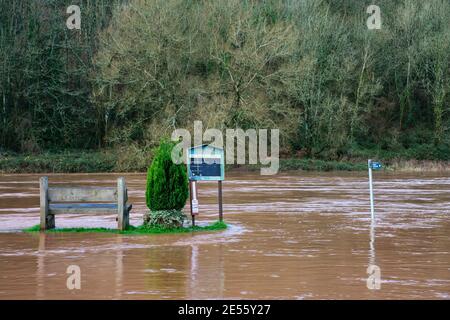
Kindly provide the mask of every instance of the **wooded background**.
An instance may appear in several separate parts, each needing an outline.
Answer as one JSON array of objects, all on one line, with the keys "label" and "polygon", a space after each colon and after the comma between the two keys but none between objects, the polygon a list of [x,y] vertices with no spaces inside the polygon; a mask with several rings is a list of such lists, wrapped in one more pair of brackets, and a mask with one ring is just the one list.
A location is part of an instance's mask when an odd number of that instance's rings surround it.
[{"label": "wooded background", "polygon": [[[176,128],[193,129],[193,120],[202,120],[206,128],[279,128],[284,155],[325,159],[338,159],[357,156],[364,150],[383,150],[387,152],[406,152],[413,159],[450,159],[450,2],[446,0],[363,1],[359,0],[229,0],[225,1],[199,0],[70,0],[0,0],[0,150],[27,153],[73,149],[94,150],[109,148],[125,148],[130,156],[154,146]],[[81,7],[82,21],[81,30],[68,30],[66,7],[76,3]],[[366,7],[375,3],[381,8],[382,30],[368,30]]]}]

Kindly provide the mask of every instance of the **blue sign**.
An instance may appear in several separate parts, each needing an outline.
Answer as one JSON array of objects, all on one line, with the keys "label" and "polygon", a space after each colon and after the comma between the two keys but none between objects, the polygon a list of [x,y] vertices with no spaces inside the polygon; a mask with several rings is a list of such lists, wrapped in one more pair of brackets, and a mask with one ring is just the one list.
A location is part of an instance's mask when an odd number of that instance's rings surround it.
[{"label": "blue sign", "polygon": [[187,161],[189,179],[193,181],[224,181],[224,153],[223,149],[214,147],[207,145],[203,145],[195,147],[189,149],[188,162]]},{"label": "blue sign", "polygon": [[370,165],[371,169],[376,170],[378,170],[382,168],[382,164],[378,162],[371,162]]}]

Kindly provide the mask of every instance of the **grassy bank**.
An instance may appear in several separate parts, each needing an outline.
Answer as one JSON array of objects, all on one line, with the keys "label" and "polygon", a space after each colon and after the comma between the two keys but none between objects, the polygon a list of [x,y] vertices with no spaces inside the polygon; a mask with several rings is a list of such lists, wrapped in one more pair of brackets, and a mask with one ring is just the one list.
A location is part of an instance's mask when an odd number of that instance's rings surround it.
[{"label": "grassy bank", "polygon": [[[146,172],[148,166],[144,164],[140,165],[125,166],[118,163],[118,158],[115,153],[107,151],[108,152],[84,152],[78,153],[72,152],[58,153],[56,154],[48,153],[36,155],[16,155],[2,156],[0,159],[0,173],[84,173],[107,172]],[[294,170],[317,171],[357,171],[364,170],[366,165],[364,161],[331,161],[312,159],[280,159],[280,171]],[[260,169],[261,165],[228,165],[226,170],[238,170],[255,171]]]},{"label": "grassy bank", "polygon": [[[104,233],[127,234],[164,234],[185,233],[200,232],[215,231],[224,230],[227,228],[227,224],[223,222],[218,221],[214,223],[206,226],[194,226],[178,228],[166,229],[167,228],[150,227],[143,225],[135,227],[136,226],[130,226],[128,230],[122,231],[116,229],[102,228],[57,228],[45,231],[51,233]],[[40,228],[39,224],[34,226],[23,230],[25,232],[39,232]]]},{"label": "grassy bank", "polygon": [[[125,152],[121,150],[83,151],[73,151],[27,155],[8,153],[0,154],[0,173],[64,173],[127,172],[146,172],[148,165],[151,161],[151,153],[140,150],[136,150]],[[445,157],[446,152],[436,155],[437,151],[428,146],[418,146],[420,147],[401,150],[395,152],[373,149],[357,150],[339,160],[329,160],[298,158],[280,158],[280,171],[300,170],[309,171],[362,171],[367,169],[367,158],[379,159],[388,170],[401,171],[450,171],[450,159]],[[227,165],[227,170],[236,170],[255,171],[260,169],[261,165]]]},{"label": "grassy bank", "polygon": [[52,153],[45,153],[33,155],[7,154],[0,155],[0,173],[81,173],[104,172],[112,172],[116,170],[117,156],[111,152],[97,152],[75,151]]}]

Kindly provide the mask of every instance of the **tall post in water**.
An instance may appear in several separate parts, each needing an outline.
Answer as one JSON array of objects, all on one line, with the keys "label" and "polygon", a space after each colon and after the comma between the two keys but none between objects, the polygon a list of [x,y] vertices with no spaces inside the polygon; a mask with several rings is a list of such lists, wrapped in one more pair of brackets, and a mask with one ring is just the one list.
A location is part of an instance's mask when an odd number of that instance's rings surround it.
[{"label": "tall post in water", "polygon": [[372,222],[373,223],[375,222],[374,211],[374,200],[373,191],[372,172],[372,161],[370,158],[368,161],[369,185],[370,195],[371,216]]},{"label": "tall post in water", "polygon": [[198,206],[197,194],[196,181],[190,181],[190,197],[191,203],[190,201],[191,208],[192,226],[195,226],[195,215],[197,215],[199,211]]},{"label": "tall post in water", "polygon": [[220,179],[218,182],[218,193],[219,211],[219,221],[222,222],[223,222],[223,209],[222,192],[222,182]]}]

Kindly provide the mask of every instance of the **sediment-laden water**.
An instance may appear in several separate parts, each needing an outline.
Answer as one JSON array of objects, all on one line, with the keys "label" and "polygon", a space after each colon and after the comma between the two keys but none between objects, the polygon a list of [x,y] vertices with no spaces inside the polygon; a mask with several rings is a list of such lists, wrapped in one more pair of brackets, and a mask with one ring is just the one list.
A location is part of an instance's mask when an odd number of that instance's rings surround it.
[{"label": "sediment-laden water", "polygon": [[[77,234],[61,233],[57,234],[23,233],[21,229],[39,224],[39,175],[0,175],[0,299],[110,299],[201,299],[205,298],[246,299],[370,299],[374,298],[450,299],[450,174],[395,174],[375,173],[376,225],[371,224],[367,176],[362,173],[290,173],[267,177],[246,173],[229,174],[224,183],[224,216],[230,227],[224,231],[206,233],[159,235],[128,235],[81,233]],[[126,174],[130,200],[133,205],[131,224],[141,224],[145,207],[145,174]],[[50,184],[114,186],[118,175],[106,174],[63,174],[50,176]],[[57,215],[56,227],[116,227],[115,215]],[[200,224],[217,220],[217,185],[213,183],[199,183],[200,216],[196,219]],[[81,290],[67,290],[67,267],[78,264],[81,271]],[[367,288],[368,265],[377,265],[381,272],[381,287],[378,291]]]}]

